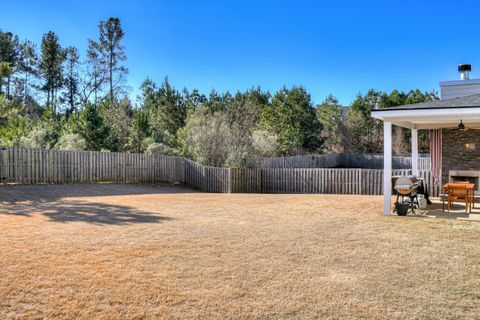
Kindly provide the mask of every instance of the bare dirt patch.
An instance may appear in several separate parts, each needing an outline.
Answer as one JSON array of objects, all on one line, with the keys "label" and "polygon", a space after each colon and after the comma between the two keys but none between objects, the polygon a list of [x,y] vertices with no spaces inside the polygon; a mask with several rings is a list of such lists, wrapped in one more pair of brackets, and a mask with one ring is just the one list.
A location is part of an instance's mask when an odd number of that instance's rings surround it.
[{"label": "bare dirt patch", "polygon": [[344,319],[474,319],[480,313],[480,228],[478,224],[451,220],[392,217],[382,218],[382,198],[373,196],[229,194],[205,194],[178,187],[103,184],[105,185],[0,186],[0,318],[62,318],[105,319],[146,318],[185,319],[214,318],[222,319],[311,318]]}]

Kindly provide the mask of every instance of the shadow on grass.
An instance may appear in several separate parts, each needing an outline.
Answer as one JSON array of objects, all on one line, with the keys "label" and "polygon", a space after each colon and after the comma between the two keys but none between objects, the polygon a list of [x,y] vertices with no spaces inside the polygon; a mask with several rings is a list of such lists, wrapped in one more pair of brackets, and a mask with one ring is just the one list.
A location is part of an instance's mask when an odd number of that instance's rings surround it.
[{"label": "shadow on grass", "polygon": [[54,201],[62,198],[71,197],[117,196],[128,195],[165,194],[191,193],[196,191],[186,186],[179,185],[155,184],[134,184],[102,183],[93,183],[91,184],[42,184],[28,185],[0,184],[0,203],[7,201],[11,202],[34,201],[38,202],[49,201]]},{"label": "shadow on grass", "polygon": [[121,225],[141,223],[159,223],[173,218],[161,216],[157,213],[146,212],[126,206],[71,199],[64,201],[60,198],[67,197],[78,197],[124,195],[149,194],[174,193],[185,192],[189,189],[154,185],[131,185],[107,184],[95,185],[6,185],[0,186],[0,215],[9,215],[29,217],[35,214],[40,214],[46,217],[49,221],[62,223],[73,222],[85,222],[100,225]]},{"label": "shadow on grass", "polygon": [[143,223],[158,223],[170,220],[173,218],[161,216],[155,213],[150,213],[141,211],[124,206],[77,201],[69,201],[67,202],[43,202],[9,203],[3,202],[0,206],[0,215],[12,215],[28,217],[38,213],[46,217],[49,221],[62,223],[73,222],[86,222],[101,225],[121,225]]}]

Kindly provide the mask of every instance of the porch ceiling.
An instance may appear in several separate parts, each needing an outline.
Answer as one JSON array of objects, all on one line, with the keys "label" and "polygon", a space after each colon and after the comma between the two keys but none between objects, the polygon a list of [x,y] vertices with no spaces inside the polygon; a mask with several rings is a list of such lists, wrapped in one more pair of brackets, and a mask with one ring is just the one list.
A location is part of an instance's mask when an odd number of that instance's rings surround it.
[{"label": "porch ceiling", "polygon": [[426,109],[417,109],[407,110],[391,109],[393,110],[385,109],[372,111],[372,117],[382,120],[386,122],[390,122],[395,125],[412,129],[429,129],[452,128],[456,127],[461,119],[467,128],[480,128],[480,107],[472,107],[460,108],[456,108],[442,108],[436,109],[432,108]]}]

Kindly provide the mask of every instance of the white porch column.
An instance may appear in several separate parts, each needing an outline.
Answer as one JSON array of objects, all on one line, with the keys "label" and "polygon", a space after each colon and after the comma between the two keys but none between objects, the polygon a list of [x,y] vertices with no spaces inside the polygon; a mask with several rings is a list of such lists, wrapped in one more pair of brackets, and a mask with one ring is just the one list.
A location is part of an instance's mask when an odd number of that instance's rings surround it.
[{"label": "white porch column", "polygon": [[412,166],[412,173],[413,175],[417,175],[419,174],[418,167],[418,130],[416,129],[411,129],[411,152],[412,158],[411,156]]},{"label": "white porch column", "polygon": [[384,179],[383,183],[384,187],[384,216],[389,216],[391,213],[392,174],[392,122],[384,122]]}]

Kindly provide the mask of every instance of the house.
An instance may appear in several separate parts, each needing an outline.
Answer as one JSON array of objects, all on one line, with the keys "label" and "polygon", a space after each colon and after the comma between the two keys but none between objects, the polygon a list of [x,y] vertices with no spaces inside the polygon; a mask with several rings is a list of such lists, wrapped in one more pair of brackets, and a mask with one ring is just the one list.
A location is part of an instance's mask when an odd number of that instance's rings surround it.
[{"label": "house", "polygon": [[372,117],[383,120],[384,130],[384,215],[391,215],[392,169],[392,125],[398,126],[410,129],[412,134],[411,144],[412,152],[412,174],[418,174],[417,160],[418,156],[418,130],[429,130],[432,156],[432,173],[436,179],[436,183],[445,183],[451,179],[460,176],[475,182],[477,192],[479,187],[480,173],[480,79],[470,79],[469,74],[471,70],[471,65],[463,64],[458,67],[461,80],[440,82],[441,94],[441,99],[437,101],[426,102],[372,111]]}]

